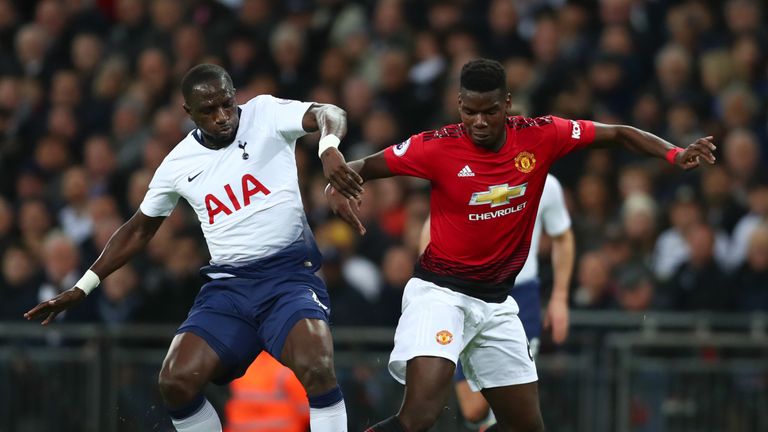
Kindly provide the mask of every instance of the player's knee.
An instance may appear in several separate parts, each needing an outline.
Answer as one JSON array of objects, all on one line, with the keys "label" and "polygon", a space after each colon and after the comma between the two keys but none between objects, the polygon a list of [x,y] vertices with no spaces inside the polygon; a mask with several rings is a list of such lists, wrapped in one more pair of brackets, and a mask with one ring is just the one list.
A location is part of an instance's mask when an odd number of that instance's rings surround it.
[{"label": "player's knee", "polygon": [[172,369],[164,366],[159,375],[158,380],[159,389],[163,398],[167,405],[172,406],[177,406],[182,405],[192,400],[200,391],[200,387],[194,379],[193,375],[180,370]]},{"label": "player's knee", "polygon": [[336,380],[333,365],[332,356],[329,354],[311,358],[297,359],[293,368],[295,374],[309,395],[315,395],[333,388],[336,384]]}]

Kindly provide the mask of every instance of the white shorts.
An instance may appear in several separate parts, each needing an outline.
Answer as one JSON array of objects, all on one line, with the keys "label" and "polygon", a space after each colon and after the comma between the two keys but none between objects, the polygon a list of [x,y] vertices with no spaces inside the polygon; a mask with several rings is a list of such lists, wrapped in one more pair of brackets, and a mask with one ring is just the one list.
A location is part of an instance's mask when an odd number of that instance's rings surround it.
[{"label": "white shorts", "polygon": [[417,278],[412,278],[405,287],[402,304],[402,313],[395,333],[395,345],[389,360],[389,371],[396,380],[405,385],[407,360],[421,356],[432,356],[445,358],[455,363],[460,359],[469,385],[474,391],[489,388],[529,383],[537,380],[536,368],[521,321],[517,315],[519,308],[512,296],[502,303],[488,303]]}]

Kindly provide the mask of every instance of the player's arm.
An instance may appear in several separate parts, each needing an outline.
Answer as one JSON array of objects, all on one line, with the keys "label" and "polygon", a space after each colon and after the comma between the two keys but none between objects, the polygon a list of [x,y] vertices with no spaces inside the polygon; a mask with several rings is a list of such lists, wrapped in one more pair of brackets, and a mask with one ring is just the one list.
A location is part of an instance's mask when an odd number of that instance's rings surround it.
[{"label": "player's arm", "polygon": [[302,119],[302,126],[306,132],[321,131],[318,154],[322,162],[324,174],[334,188],[344,196],[348,198],[357,198],[362,192],[362,186],[363,181],[358,174],[347,165],[343,156],[338,149],[339,142],[347,134],[347,124],[346,111],[334,105],[313,103],[305,113]]},{"label": "player's arm", "polygon": [[43,319],[42,325],[48,325],[60,312],[73,307],[80,303],[87,295],[86,291],[92,290],[99,282],[124,265],[135,255],[144,248],[158,230],[165,217],[148,217],[139,210],[112,235],[101,254],[83,278],[72,288],[47,301],[42,302],[23,315],[29,320],[38,319]]},{"label": "player's arm", "polygon": [[594,140],[595,144],[619,143],[628,149],[636,152],[667,159],[671,163],[687,170],[697,167],[702,159],[710,164],[714,164],[715,160],[713,153],[716,147],[713,143],[713,136],[700,138],[685,148],[680,148],[653,134],[630,126],[622,125],[608,125],[595,122],[595,135]]},{"label": "player's arm", "polygon": [[575,253],[575,244],[573,230],[569,228],[561,234],[552,237],[552,244],[551,257],[553,269],[553,287],[543,324],[546,329],[551,326],[554,343],[563,343],[567,337],[569,321],[568,299],[569,295],[569,286],[573,270]]},{"label": "player's arm", "polygon": [[[331,210],[351,226],[357,230],[361,235],[365,235],[365,229],[357,215],[361,202],[359,198],[349,198],[340,194],[336,191],[335,186],[331,184],[326,187],[325,192],[326,198],[328,199]],[[385,159],[384,150],[363,159],[350,162],[348,166],[357,173],[364,181],[394,176]]]}]

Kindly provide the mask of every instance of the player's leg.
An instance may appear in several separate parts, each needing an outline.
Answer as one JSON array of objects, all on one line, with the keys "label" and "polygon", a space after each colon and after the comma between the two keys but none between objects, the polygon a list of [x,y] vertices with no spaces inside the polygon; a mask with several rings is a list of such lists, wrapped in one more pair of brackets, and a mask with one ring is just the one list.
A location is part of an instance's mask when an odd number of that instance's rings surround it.
[{"label": "player's leg", "polygon": [[347,430],[346,410],[342,393],[337,383],[333,363],[333,345],[329,326],[325,320],[304,318],[295,323],[285,339],[280,358],[281,362],[291,369],[304,387],[307,393],[310,405],[310,415],[311,431],[316,432],[338,432]]},{"label": "player's leg", "polygon": [[484,430],[490,425],[495,423],[495,419],[488,403],[483,396],[481,392],[472,390],[470,387],[464,374],[461,362],[458,362],[454,378],[454,387],[460,411],[465,421],[466,427],[471,430]]},{"label": "player's leg", "polygon": [[465,315],[461,305],[463,299],[461,295],[422,280],[414,278],[406,285],[403,298],[403,312],[398,324],[395,336],[395,346],[391,355],[389,365],[390,372],[394,378],[405,385],[405,396],[402,406],[397,415],[373,426],[368,430],[378,432],[406,430],[412,432],[428,430],[437,420],[452,389],[452,380],[459,354],[464,347],[465,329]]},{"label": "player's leg", "polygon": [[543,431],[543,425],[538,400],[536,368],[521,321],[517,316],[518,308],[513,298],[509,298],[505,303],[481,305],[488,319],[484,322],[483,330],[477,335],[470,346],[462,354],[462,364],[469,384],[474,390],[483,389],[482,394],[488,401],[499,424],[498,431]]},{"label": "player's leg", "polygon": [[398,418],[408,431],[418,432],[428,430],[437,420],[450,394],[452,379],[455,369],[455,364],[450,360],[439,357],[424,357],[412,358],[407,364],[405,395],[403,403],[397,415]]},{"label": "player's leg", "polygon": [[175,427],[179,431],[190,432],[221,431],[222,427],[217,414],[210,403],[203,397],[202,392],[203,387],[222,373],[221,363],[218,355],[203,338],[193,333],[182,333],[175,335],[163,364],[159,377],[159,388],[165,404],[168,409]]},{"label": "player's leg", "polygon": [[170,347],[159,376],[159,387],[174,424],[178,431],[196,432],[221,431],[221,426],[218,417],[210,404],[202,395],[203,387],[210,382],[223,384],[243,375],[252,361],[263,349],[259,335],[249,319],[237,306],[244,303],[248,296],[256,292],[253,282],[245,279],[232,278],[208,282],[202,287],[186,320],[180,327]]},{"label": "player's leg", "polygon": [[488,402],[486,401],[481,392],[472,391],[465,379],[455,382],[455,388],[457,399],[461,413],[466,422],[470,424],[478,424],[487,419],[490,409]]},{"label": "player's leg", "polygon": [[427,431],[437,420],[442,411],[451,390],[451,384],[455,368],[455,364],[450,360],[440,357],[419,356],[407,361],[405,396],[401,407],[397,415],[389,418],[369,428],[369,432],[416,432]]},{"label": "player's leg", "polygon": [[544,426],[540,411],[537,382],[483,389],[482,393],[489,402],[496,416],[499,431],[518,432],[539,432],[544,431]]}]

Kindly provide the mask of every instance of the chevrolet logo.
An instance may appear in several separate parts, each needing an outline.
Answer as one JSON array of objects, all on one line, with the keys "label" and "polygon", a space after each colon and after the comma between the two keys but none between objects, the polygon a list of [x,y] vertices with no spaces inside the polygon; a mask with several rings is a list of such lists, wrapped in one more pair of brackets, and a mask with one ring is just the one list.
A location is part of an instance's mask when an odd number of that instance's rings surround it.
[{"label": "chevrolet logo", "polygon": [[473,193],[469,205],[480,205],[489,204],[493,207],[509,204],[510,199],[517,198],[523,196],[527,187],[527,183],[524,184],[510,187],[506,184],[493,186],[490,186],[488,191]]}]

